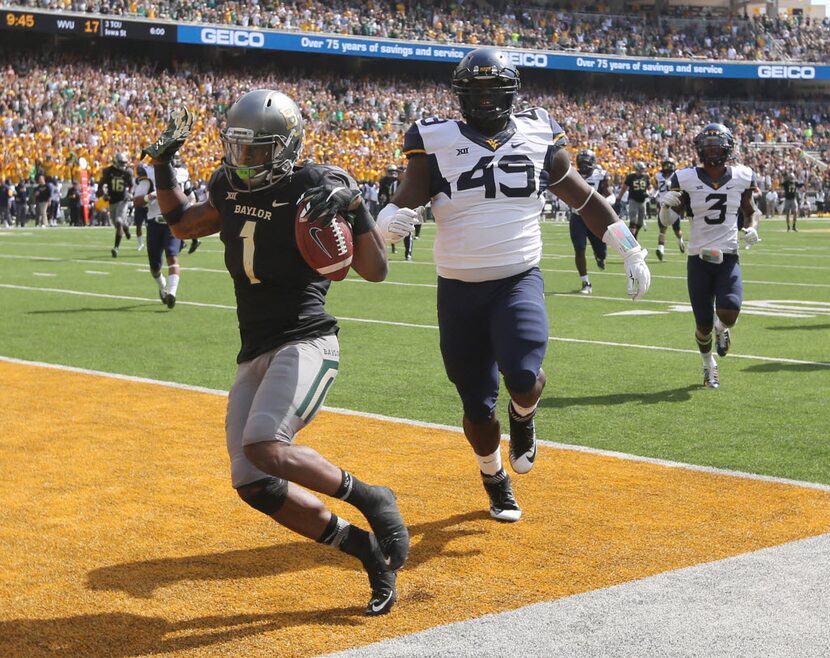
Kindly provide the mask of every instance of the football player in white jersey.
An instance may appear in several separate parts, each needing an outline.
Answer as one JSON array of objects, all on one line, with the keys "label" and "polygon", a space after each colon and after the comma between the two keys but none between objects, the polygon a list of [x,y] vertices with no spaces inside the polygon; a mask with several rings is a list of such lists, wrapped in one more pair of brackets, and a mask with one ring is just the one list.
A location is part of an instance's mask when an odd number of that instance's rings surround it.
[{"label": "football player in white jersey", "polygon": [[477,460],[493,519],[516,522],[522,513],[514,497],[509,476],[503,468],[500,451],[500,425],[495,413],[500,371],[509,392],[510,460],[514,472],[527,473],[536,459],[535,413],[546,379],[541,367],[549,337],[542,275],[538,267],[542,254],[540,218],[546,188],[582,215],[591,230],[615,248],[624,260],[630,297],[638,300],[651,284],[644,251],[605,200],[571,168],[564,132],[543,108],[512,112],[513,100],[520,86],[519,73],[507,54],[492,48],[479,48],[468,53],[454,70],[451,82],[465,120],[426,119],[415,122],[405,135],[404,152],[409,161],[406,175],[388,205],[378,215],[378,225],[387,242],[397,242],[412,232],[420,217],[419,208],[431,200],[437,231],[433,250],[438,272],[438,315],[441,351],[447,375],[456,387],[463,405],[463,429]]},{"label": "football player in white jersey", "polygon": [[745,220],[741,233],[748,245],[757,243],[760,239],[754,226],[761,214],[753,203],[753,192],[756,187],[754,172],[744,165],[726,165],[734,149],[734,139],[730,130],[722,124],[714,123],[706,126],[694,139],[694,145],[702,166],[685,168],[675,172],[670,179],[670,190],[663,195],[659,217],[660,223],[667,227],[676,220],[673,211],[683,215],[687,209],[691,214],[691,237],[688,247],[687,282],[696,324],[695,336],[703,362],[704,386],[717,389],[720,385],[718,367],[711,351],[714,326],[718,356],[727,356],[731,342],[730,330],[738,319],[742,301],[742,278],[738,255],[739,239],[738,215],[740,210]]},{"label": "football player in white jersey", "polygon": [[[136,187],[134,203],[137,209],[147,208],[147,252],[151,274],[158,286],[161,302],[171,309],[175,307],[178,286],[180,279],[180,268],[178,258],[184,243],[173,235],[163,216],[157,198],[154,168],[138,165],[138,182]],[[172,160],[177,182],[182,188],[189,188],[189,174],[180,157],[177,153]],[[168,278],[166,281],[162,271],[162,255],[165,255],[168,268]],[[195,201],[195,195],[188,199],[191,203]]]},{"label": "football player in white jersey", "polygon": [[[592,287],[588,273],[586,256],[585,258],[587,242],[590,242],[597,265],[601,270],[605,270],[605,263],[607,255],[607,246],[603,240],[589,229],[578,212],[572,209],[569,213],[569,232],[575,255],[575,264],[581,280],[580,294],[592,294]],[[609,183],[609,175],[603,168],[597,165],[596,156],[592,150],[584,149],[578,153],[576,158],[577,170],[579,174],[591,188],[604,198],[608,198],[610,192]]]},{"label": "football player in white jersey", "polygon": [[[676,169],[676,163],[674,158],[668,157],[663,160],[661,164],[661,170],[655,174],[655,187],[657,191],[657,199],[658,209],[662,201],[663,197],[669,189],[669,181]],[[658,245],[656,251],[656,255],[661,262],[664,258],[665,246],[667,227],[658,221],[659,228]],[[685,254],[685,243],[682,235],[681,224],[681,217],[675,213],[676,219],[671,225],[677,239],[680,252]]]}]

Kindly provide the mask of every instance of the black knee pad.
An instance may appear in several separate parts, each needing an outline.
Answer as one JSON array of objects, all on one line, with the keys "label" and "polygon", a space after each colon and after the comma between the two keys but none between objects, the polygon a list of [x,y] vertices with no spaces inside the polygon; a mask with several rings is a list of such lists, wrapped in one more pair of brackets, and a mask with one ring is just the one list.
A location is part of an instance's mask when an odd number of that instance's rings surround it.
[{"label": "black knee pad", "polygon": [[250,506],[266,515],[271,516],[280,510],[287,498],[288,482],[282,479],[275,477],[269,477],[239,488],[242,489],[249,489],[244,494],[240,491],[241,498]]}]

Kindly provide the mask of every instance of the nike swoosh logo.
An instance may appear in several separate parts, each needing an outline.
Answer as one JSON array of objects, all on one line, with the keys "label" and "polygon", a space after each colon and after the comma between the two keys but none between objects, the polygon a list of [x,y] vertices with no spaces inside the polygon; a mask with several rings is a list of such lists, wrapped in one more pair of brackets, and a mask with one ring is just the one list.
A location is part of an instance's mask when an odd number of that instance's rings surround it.
[{"label": "nike swoosh logo", "polygon": [[538,443],[534,442],[533,451],[531,455],[527,457],[527,461],[534,464],[537,453],[537,444]]},{"label": "nike swoosh logo", "polygon": [[318,234],[324,229],[317,227],[312,227],[309,231],[310,236],[312,239],[326,255],[327,257],[331,258],[331,255],[324,245],[320,239]]},{"label": "nike swoosh logo", "polygon": [[384,600],[378,603],[372,603],[370,607],[371,607],[372,612],[378,612],[382,610],[389,602],[393,596],[393,592],[390,592]]},{"label": "nike swoosh logo", "polygon": [[288,205],[291,203],[289,202],[279,202],[275,201],[273,202],[272,203],[272,207],[275,208],[283,206]]},{"label": "nike swoosh logo", "polygon": [[512,143],[510,144],[511,148],[517,148],[522,145],[526,142]]}]

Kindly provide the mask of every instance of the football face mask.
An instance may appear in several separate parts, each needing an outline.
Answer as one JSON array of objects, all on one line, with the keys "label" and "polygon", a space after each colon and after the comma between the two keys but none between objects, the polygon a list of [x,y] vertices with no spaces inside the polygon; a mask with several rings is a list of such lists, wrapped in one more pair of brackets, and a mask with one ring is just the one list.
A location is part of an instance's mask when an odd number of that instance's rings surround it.
[{"label": "football face mask", "polygon": [[293,162],[285,157],[289,147],[288,140],[279,135],[270,135],[262,137],[254,137],[251,130],[240,128],[229,128],[221,134],[224,154],[223,166],[234,184],[237,180],[244,191],[251,191],[271,185],[277,182],[290,172]]}]

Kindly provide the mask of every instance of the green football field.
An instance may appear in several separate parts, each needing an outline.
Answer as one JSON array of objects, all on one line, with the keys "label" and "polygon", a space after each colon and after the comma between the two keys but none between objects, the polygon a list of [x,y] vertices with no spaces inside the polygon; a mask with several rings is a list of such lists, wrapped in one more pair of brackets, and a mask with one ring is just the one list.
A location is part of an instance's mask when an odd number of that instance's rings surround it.
[{"label": "green football field", "polygon": [[[654,220],[639,238],[651,252],[652,286],[645,299],[635,303],[625,296],[625,280],[620,258],[610,256],[606,272],[598,272],[589,257],[593,296],[575,294],[579,286],[566,223],[544,223],[545,250],[541,266],[545,275],[551,338],[545,364],[548,380],[538,417],[539,438],[651,457],[830,484],[830,415],[825,404],[830,396],[830,220],[801,221],[798,233],[786,233],[782,219],[761,222],[762,243],[741,254],[745,295],[742,316],[733,334],[732,353],[720,362],[721,389],[704,390],[685,282],[685,260],[670,234],[664,263],[656,260],[657,225]],[[209,237],[194,255],[182,254],[183,273],[175,310],[161,305],[143,252],[135,251],[135,239],[123,242],[119,258],[110,258],[113,229],[82,228],[0,230],[0,356],[93,369],[227,390],[232,382],[238,339],[231,281],[223,267],[221,242]],[[401,249],[390,257],[390,277],[383,284],[366,283],[354,275],[330,288],[328,309],[341,319],[341,373],[326,402],[330,406],[457,426],[462,421],[455,391],[444,376],[438,344],[435,302],[435,273],[430,254],[435,225],[427,224],[415,246],[414,262],[404,262]],[[505,421],[503,394],[499,413]]]}]

